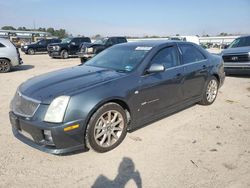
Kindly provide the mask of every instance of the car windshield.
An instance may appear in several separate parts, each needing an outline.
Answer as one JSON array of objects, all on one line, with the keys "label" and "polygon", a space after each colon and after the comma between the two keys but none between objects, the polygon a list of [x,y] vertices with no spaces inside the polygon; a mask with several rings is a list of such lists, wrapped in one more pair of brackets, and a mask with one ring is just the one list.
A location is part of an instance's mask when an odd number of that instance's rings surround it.
[{"label": "car windshield", "polygon": [[93,43],[96,44],[100,44],[104,45],[108,39],[109,38],[105,38],[97,40]]},{"label": "car windshield", "polygon": [[130,72],[139,64],[140,64],[143,59],[147,53],[153,47],[148,47],[128,46],[116,46],[105,50],[91,59],[85,63],[85,65],[105,68],[112,69],[118,71],[126,72]]},{"label": "car windshield", "polygon": [[228,48],[234,48],[239,47],[250,46],[250,37],[241,37],[243,38],[238,38],[233,41],[229,46]]},{"label": "car windshield", "polygon": [[72,38],[64,38],[66,39],[62,39],[61,43],[70,43],[70,40],[71,42]]}]

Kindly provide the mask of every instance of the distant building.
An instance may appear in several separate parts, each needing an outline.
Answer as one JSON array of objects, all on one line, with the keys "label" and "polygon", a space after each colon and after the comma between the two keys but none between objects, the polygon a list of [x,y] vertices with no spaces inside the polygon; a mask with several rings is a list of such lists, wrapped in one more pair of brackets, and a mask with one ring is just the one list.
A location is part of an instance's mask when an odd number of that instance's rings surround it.
[{"label": "distant building", "polygon": [[50,38],[52,37],[50,33],[46,32],[38,31],[31,31],[13,30],[0,30],[0,38],[7,38],[11,40],[13,42],[18,46],[22,45],[21,44],[33,42],[37,41],[43,38]]}]

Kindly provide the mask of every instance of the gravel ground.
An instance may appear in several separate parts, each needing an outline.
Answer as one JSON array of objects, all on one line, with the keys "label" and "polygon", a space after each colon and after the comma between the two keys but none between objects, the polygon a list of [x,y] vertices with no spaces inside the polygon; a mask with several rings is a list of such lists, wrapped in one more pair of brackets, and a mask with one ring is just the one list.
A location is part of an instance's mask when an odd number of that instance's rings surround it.
[{"label": "gravel ground", "polygon": [[79,64],[79,59],[75,58],[64,60],[49,58],[46,54],[30,56],[21,54],[25,64],[9,73],[0,75],[0,103],[0,178],[0,187],[109,187],[190,187],[194,188],[229,187],[250,187],[250,77],[227,77],[224,86],[220,89],[217,100],[210,106],[204,106],[196,105],[165,118],[127,135],[122,144],[114,150],[103,154],[99,154],[92,151],[64,156],[51,155],[32,148],[22,143],[12,135],[11,126],[8,119],[9,103],[18,85],[31,77],[47,72]]}]

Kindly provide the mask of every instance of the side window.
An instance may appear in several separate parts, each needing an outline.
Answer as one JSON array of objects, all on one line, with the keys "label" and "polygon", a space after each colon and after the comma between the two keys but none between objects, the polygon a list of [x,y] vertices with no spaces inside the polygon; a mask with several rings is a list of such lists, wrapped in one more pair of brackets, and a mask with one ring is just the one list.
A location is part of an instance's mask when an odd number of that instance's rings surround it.
[{"label": "side window", "polygon": [[197,48],[192,45],[188,44],[180,44],[179,46],[181,50],[182,54],[183,62],[183,64],[186,64],[199,61],[203,60],[207,59],[206,58]]},{"label": "side window", "polygon": [[125,38],[118,38],[117,41],[119,43],[125,43],[126,42]]},{"label": "side window", "polygon": [[111,38],[112,44],[112,45],[117,44],[118,44],[117,38]]},{"label": "side window", "polygon": [[0,47],[4,47],[6,46],[1,43],[0,44]]},{"label": "side window", "polygon": [[85,42],[90,43],[91,42],[89,38],[82,38],[81,41],[81,43]]},{"label": "side window", "polygon": [[109,46],[113,45],[113,43],[111,39],[109,38],[106,43],[107,46]]},{"label": "side window", "polygon": [[71,43],[74,42],[77,46],[79,42],[79,39],[78,38],[74,38],[75,39],[72,39]]},{"label": "side window", "polygon": [[244,46],[250,46],[250,37],[246,37],[246,45]]},{"label": "side window", "polygon": [[160,64],[165,65],[163,66],[167,69],[168,68],[174,67],[178,65],[178,56],[176,48],[172,46],[173,47],[168,47],[160,50],[153,58],[151,62],[151,64]]}]

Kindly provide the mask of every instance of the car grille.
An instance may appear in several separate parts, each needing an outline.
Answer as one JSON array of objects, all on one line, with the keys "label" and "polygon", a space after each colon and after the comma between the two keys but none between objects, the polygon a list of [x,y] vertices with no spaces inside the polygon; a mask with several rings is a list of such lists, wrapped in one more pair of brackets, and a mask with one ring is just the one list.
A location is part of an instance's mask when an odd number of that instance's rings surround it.
[{"label": "car grille", "polygon": [[47,49],[49,51],[53,51],[53,46],[48,46]]},{"label": "car grille", "polygon": [[224,62],[246,62],[250,61],[250,58],[248,53],[244,54],[233,54],[223,55],[223,58]]},{"label": "car grille", "polygon": [[24,96],[19,92],[18,91],[12,101],[11,106],[12,109],[15,114],[20,115],[26,117],[32,117],[36,111],[39,106],[40,102],[29,98],[25,96]]}]

